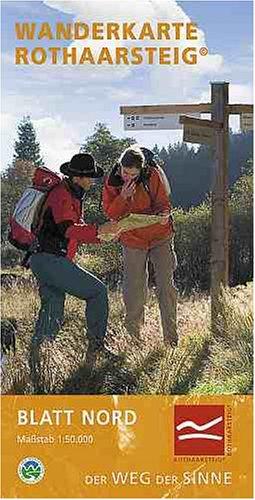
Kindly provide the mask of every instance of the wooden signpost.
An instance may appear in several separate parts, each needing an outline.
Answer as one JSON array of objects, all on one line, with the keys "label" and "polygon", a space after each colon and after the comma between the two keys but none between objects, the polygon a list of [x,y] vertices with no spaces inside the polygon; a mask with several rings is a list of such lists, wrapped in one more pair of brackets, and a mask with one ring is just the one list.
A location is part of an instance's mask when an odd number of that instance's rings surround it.
[{"label": "wooden signpost", "polygon": [[[214,151],[212,198],[212,220],[211,243],[211,323],[213,332],[217,331],[217,326],[220,310],[221,289],[228,286],[229,274],[229,226],[228,203],[228,169],[229,147],[229,116],[233,114],[240,114],[240,127],[242,131],[253,130],[253,104],[229,104],[229,82],[212,82],[211,87],[211,102],[196,104],[179,104],[136,106],[124,106],[119,109],[121,114],[135,117],[139,115],[141,121],[143,115],[179,115],[179,123],[184,126],[184,135],[183,140],[187,142],[211,145]],[[200,119],[185,115],[196,114],[211,114],[211,120]],[[147,130],[156,129],[148,126]],[[160,130],[160,123],[156,127]]]}]

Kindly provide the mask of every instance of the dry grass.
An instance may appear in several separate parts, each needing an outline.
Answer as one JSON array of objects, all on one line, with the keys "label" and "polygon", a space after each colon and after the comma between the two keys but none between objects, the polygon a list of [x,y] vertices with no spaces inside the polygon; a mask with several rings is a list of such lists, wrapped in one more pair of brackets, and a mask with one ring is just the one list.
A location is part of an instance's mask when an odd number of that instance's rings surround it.
[{"label": "dry grass", "polygon": [[226,394],[245,393],[252,393],[253,389],[253,325],[252,302],[252,285],[246,287],[238,286],[224,293],[222,302],[223,306],[222,311],[222,315],[219,319],[217,331],[211,340],[208,359],[208,365],[204,373],[201,381],[193,391],[197,393],[208,394],[222,393]]},{"label": "dry grass", "polygon": [[[69,296],[66,303],[65,323],[62,330],[54,341],[44,343],[41,348],[41,370],[40,377],[41,393],[116,394],[185,394],[190,392],[201,393],[246,393],[251,391],[252,383],[252,284],[246,287],[237,287],[226,294],[224,300],[225,323],[220,324],[216,338],[210,333],[210,302],[208,296],[196,294],[190,297],[181,297],[178,306],[178,329],[180,336],[179,347],[173,350],[164,347],[160,326],[158,306],[152,291],[146,307],[145,325],[142,330],[140,343],[126,335],[123,324],[124,308],[120,292],[110,293],[110,312],[108,341],[114,351],[119,354],[119,360],[113,364],[99,359],[91,369],[85,361],[87,347],[86,328],[84,321],[84,303]],[[27,394],[34,393],[34,387],[30,375],[29,364],[30,342],[39,305],[37,293],[33,287],[24,285],[5,289],[2,299],[2,319],[11,321],[15,319],[17,323],[17,351],[15,356],[10,354],[3,369],[2,386],[2,393]],[[222,327],[226,323],[228,328]]]}]

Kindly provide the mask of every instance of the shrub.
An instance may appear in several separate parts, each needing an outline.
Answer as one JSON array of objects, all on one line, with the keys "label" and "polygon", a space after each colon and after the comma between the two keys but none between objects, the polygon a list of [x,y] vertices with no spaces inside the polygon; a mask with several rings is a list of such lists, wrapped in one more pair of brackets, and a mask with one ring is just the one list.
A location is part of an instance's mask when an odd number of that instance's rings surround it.
[{"label": "shrub", "polygon": [[1,249],[1,260],[2,268],[12,268],[20,264],[24,255],[25,254],[21,251],[15,248],[14,246],[7,242],[6,242],[2,244]]},{"label": "shrub", "polygon": [[230,279],[230,283],[234,285],[238,283],[243,284],[252,279],[253,273],[253,187],[253,176],[249,171],[248,174],[243,175],[235,184],[232,191],[230,201]]},{"label": "shrub", "polygon": [[210,207],[208,203],[204,203],[187,211],[180,209],[175,210],[174,217],[176,228],[175,247],[178,260],[178,266],[175,275],[179,290],[184,290],[189,292],[193,289],[198,289],[205,290],[209,288],[210,284]]}]

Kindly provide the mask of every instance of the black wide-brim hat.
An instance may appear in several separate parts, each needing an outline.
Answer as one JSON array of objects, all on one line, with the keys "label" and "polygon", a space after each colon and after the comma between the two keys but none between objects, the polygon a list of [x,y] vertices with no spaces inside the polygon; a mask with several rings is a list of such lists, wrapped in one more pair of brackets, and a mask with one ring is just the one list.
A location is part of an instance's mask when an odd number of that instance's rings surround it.
[{"label": "black wide-brim hat", "polygon": [[70,162],[66,162],[60,166],[60,172],[68,177],[73,176],[93,178],[100,178],[104,176],[104,172],[103,169],[97,166],[93,157],[93,156],[87,153],[80,153],[73,156]]}]

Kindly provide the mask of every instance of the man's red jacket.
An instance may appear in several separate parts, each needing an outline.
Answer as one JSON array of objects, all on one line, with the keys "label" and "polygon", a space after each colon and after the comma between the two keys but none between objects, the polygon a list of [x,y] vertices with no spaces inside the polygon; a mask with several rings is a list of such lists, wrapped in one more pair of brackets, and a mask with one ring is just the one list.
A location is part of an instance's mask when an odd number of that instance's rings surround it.
[{"label": "man's red jacket", "polygon": [[76,253],[79,243],[99,243],[97,236],[97,226],[92,224],[85,224],[82,218],[82,208],[81,191],[78,186],[72,188],[71,184],[64,180],[51,191],[48,196],[43,211],[43,216],[38,238],[41,251],[67,257],[72,260]]}]

